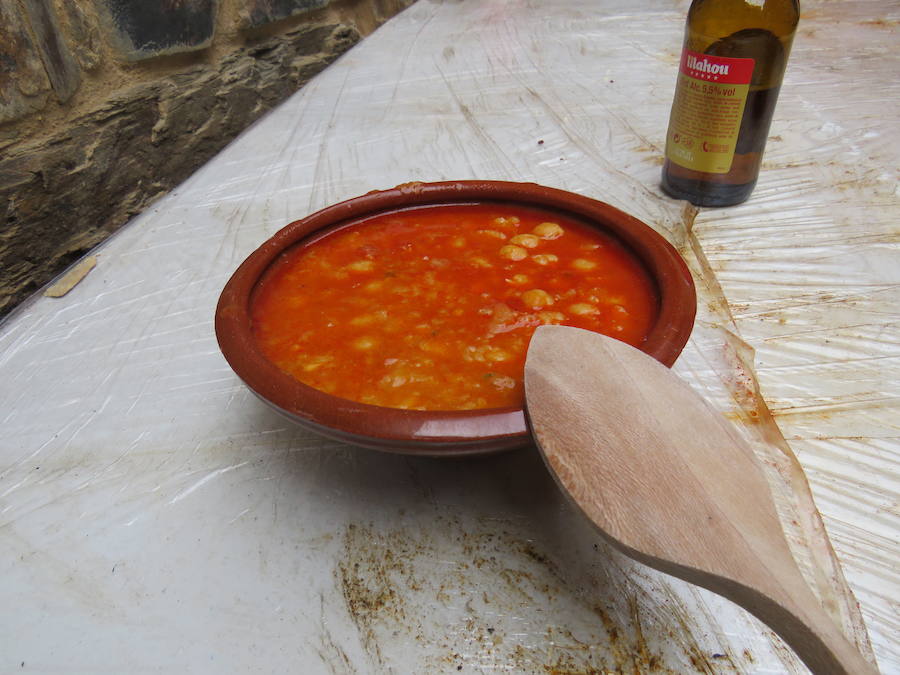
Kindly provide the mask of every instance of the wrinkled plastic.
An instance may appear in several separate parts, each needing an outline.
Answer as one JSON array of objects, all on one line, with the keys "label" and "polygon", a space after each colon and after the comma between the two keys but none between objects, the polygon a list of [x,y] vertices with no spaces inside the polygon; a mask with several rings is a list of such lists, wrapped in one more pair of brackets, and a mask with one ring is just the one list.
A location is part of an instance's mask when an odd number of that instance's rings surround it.
[{"label": "wrinkled plastic", "polygon": [[[899,98],[891,18],[863,3],[806,2],[759,184],[750,202],[730,210],[697,212],[663,196],[656,184],[686,5],[662,9],[649,2],[459,3],[420,0],[329,68],[97,251],[97,266],[63,298],[35,298],[0,327],[0,604],[0,656],[4,668],[107,670],[367,672],[592,672],[805,672],[792,653],[750,616],[718,597],[642,567],[608,548],[561,496],[533,450],[451,463],[374,453],[326,441],[290,426],[253,397],[228,368],[215,343],[211,319],[220,289],[243,257],[286,223],[343,198],[414,180],[481,178],[533,181],[605,200],[656,227],[682,251],[696,279],[701,301],[695,333],[674,369],[740,427],[765,463],[792,548],[815,591],[851,639],[870,655],[863,617],[885,673],[898,666],[896,598],[897,308],[897,128],[884,115]],[[833,553],[801,469],[805,470],[838,554]]]}]

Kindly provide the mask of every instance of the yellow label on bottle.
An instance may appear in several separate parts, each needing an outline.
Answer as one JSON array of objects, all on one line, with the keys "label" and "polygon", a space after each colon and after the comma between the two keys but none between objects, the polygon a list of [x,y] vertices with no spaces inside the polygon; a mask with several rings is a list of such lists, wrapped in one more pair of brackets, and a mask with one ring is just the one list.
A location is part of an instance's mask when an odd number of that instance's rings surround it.
[{"label": "yellow label on bottle", "polygon": [[671,162],[692,170],[710,173],[727,173],[731,167],[748,93],[754,65],[754,59],[722,57],[706,55],[684,49],[682,57],[666,142],[666,156]]}]

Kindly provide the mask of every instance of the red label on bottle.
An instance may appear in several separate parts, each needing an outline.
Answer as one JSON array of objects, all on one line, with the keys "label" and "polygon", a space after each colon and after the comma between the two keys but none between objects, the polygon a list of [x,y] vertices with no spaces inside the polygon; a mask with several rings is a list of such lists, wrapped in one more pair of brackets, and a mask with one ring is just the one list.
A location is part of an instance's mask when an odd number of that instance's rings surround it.
[{"label": "red label on bottle", "polygon": [[680,69],[681,73],[693,79],[728,84],[750,84],[755,61],[750,58],[736,58],[712,56],[695,52],[685,49],[682,54]]},{"label": "red label on bottle", "polygon": [[684,49],[673,104],[666,144],[666,157],[674,163],[691,170],[707,173],[727,173],[731,168],[754,67],[754,59],[711,56]]}]

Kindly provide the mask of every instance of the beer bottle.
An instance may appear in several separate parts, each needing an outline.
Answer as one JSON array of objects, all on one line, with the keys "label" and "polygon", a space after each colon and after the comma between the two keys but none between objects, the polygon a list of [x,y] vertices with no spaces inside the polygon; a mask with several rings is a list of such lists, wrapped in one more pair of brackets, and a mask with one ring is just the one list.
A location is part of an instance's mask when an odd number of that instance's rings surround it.
[{"label": "beer bottle", "polygon": [[700,206],[725,206],[740,203],[748,198],[756,184],[765,144],[799,16],[799,0],[693,0],[689,10],[677,83],[668,129],[661,187],[668,194]]}]

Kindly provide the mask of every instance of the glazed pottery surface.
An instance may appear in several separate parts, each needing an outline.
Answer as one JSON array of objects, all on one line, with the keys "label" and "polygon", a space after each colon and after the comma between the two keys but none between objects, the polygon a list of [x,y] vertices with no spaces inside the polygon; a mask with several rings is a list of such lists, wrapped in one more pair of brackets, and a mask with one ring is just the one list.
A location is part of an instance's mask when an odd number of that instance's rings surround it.
[{"label": "glazed pottery surface", "polygon": [[414,207],[448,204],[497,203],[529,206],[574,217],[617,238],[640,260],[657,287],[660,305],[657,319],[640,349],[668,366],[674,363],[690,336],[696,309],[696,296],[691,276],[682,258],[666,240],[646,224],[605,203],[565,191],[532,184],[491,181],[458,181],[435,183],[411,183],[382,191],[376,191],[331,206],[288,225],[254,251],[238,268],[221,293],[215,316],[216,335],[224,356],[236,373],[257,396],[294,422],[323,435],[367,448],[421,455],[454,456],[491,453],[520,447],[532,442],[522,408],[502,408],[459,411],[421,411],[380,407],[339,398],[305,385],[270,362],[261,352],[252,333],[250,306],[254,290],[269,266],[285,251],[333,229],[376,214]]}]

